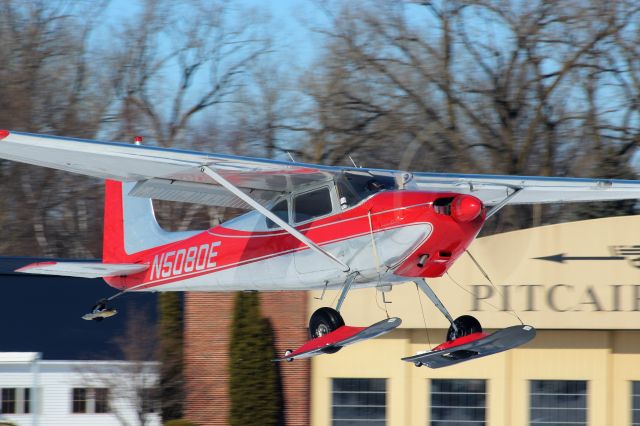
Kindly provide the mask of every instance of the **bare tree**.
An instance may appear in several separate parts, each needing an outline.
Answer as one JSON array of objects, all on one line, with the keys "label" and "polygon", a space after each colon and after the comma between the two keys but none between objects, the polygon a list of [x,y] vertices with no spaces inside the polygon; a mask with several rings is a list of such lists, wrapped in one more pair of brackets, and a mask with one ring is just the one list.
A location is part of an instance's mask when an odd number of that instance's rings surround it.
[{"label": "bare tree", "polygon": [[[590,175],[597,147],[618,142],[621,138],[602,137],[602,120],[614,118],[620,128],[626,106],[603,101],[607,85],[617,78],[631,81],[631,73],[623,66],[609,67],[611,75],[595,74],[620,36],[633,29],[638,6],[632,2],[507,2],[488,0],[437,2],[394,2],[381,0],[374,3],[354,2],[337,7],[321,5],[330,24],[318,30],[327,36],[327,51],[316,71],[307,77],[307,91],[315,102],[315,129],[309,132],[311,159],[331,163],[343,161],[346,154],[354,153],[372,165],[389,166],[389,162],[402,169],[548,175]],[[523,221],[521,211],[516,215],[502,215],[508,226],[530,224],[531,216]],[[590,110],[583,104],[589,74],[595,99]],[[585,138],[584,128],[596,118],[599,131]],[[613,61],[620,65],[623,55],[616,54]],[[587,169],[572,166],[589,163]]]},{"label": "bare tree", "polygon": [[[258,38],[254,32],[255,26],[250,17],[240,17],[228,3],[220,1],[212,2],[194,0],[177,4],[170,2],[145,0],[140,16],[134,16],[123,28],[119,35],[120,45],[115,50],[114,60],[119,75],[114,84],[122,102],[115,112],[124,126],[119,136],[126,137],[127,127],[149,130],[156,143],[161,146],[173,146],[179,138],[186,139],[190,123],[201,112],[213,106],[231,101],[230,95],[245,82],[242,77],[251,62],[266,52],[266,42]],[[132,123],[132,117],[141,121]]]},{"label": "bare tree", "polygon": [[[214,108],[224,117],[226,106],[235,100],[233,94],[248,83],[247,71],[250,65],[269,50],[267,41],[261,36],[258,23],[247,13],[227,2],[193,0],[178,3],[167,1],[144,0],[140,12],[125,22],[118,32],[111,60],[112,66],[117,72],[112,83],[120,101],[110,110],[110,119],[120,123],[114,138],[130,140],[137,134],[148,136],[150,143],[162,146],[199,147],[209,151],[215,144],[216,135],[210,135],[205,142],[197,136],[197,128],[202,128],[203,119],[209,120],[213,114],[205,117],[204,112],[210,112]],[[173,228],[184,229],[192,227],[194,223],[201,223],[208,209],[195,205],[159,203],[157,208],[160,218],[173,218]]]},{"label": "bare tree", "polygon": [[121,351],[122,361],[109,361],[90,363],[85,365],[80,372],[83,378],[83,385],[90,389],[107,389],[109,407],[108,411],[117,417],[122,425],[131,425],[130,419],[135,417],[135,424],[141,426],[158,423],[160,418],[159,409],[159,363],[155,362],[157,347],[157,335],[155,331],[155,324],[150,321],[148,316],[144,311],[135,310],[135,314],[126,316],[129,320],[125,328],[124,334],[114,339],[114,345]]},{"label": "bare tree", "polygon": [[[0,120],[3,128],[36,132],[59,133],[69,136],[94,137],[100,129],[103,114],[110,102],[109,92],[102,89],[101,81],[104,75],[95,63],[88,41],[106,3],[102,2],[83,3],[34,1],[22,2],[8,0],[0,3],[0,78],[3,83],[3,94],[0,98]],[[62,174],[54,171],[2,161],[0,169],[3,180],[12,184],[0,187],[0,198],[7,207],[1,219],[4,230],[10,231],[13,238],[0,243],[0,249],[23,255],[37,253],[52,256],[72,255],[90,257],[99,255],[99,245],[93,235],[100,226],[99,214],[91,200],[97,195],[95,180],[80,178],[70,181]],[[83,190],[88,195],[80,205],[73,198]],[[78,238],[68,238],[79,230],[90,230]]]},{"label": "bare tree", "polygon": [[[205,113],[215,107],[219,116],[231,115],[227,105],[238,100],[235,93],[248,82],[247,70],[255,60],[269,52],[269,47],[255,20],[241,8],[225,1],[198,1],[180,2],[144,0],[140,13],[114,23],[110,32],[96,25],[107,2],[21,2],[9,0],[0,3],[0,76],[3,82],[3,95],[0,99],[0,120],[3,128],[93,138],[97,136],[130,141],[137,133],[146,136],[149,143],[165,146],[193,146],[197,128],[204,128]],[[14,238],[0,242],[0,250],[23,255],[39,254],[54,257],[100,257],[102,187],[97,180],[2,161],[0,174],[5,182],[13,182],[0,188],[1,224]],[[160,205],[159,216],[170,217],[178,230],[189,228],[196,223],[210,222],[208,208],[195,205]],[[210,134],[207,139],[199,138],[202,149],[212,144]],[[97,27],[103,29],[101,35],[95,33]]]}]

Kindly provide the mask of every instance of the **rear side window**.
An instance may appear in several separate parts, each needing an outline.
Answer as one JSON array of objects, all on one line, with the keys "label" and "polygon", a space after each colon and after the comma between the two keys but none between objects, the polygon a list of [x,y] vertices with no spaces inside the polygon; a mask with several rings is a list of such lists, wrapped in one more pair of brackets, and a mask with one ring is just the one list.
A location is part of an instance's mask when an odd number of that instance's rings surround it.
[{"label": "rear side window", "polygon": [[331,213],[332,208],[330,192],[328,187],[323,188],[298,195],[294,199],[294,221],[297,223],[309,220],[317,217],[326,215]]},{"label": "rear side window", "polygon": [[[273,213],[279,218],[283,220],[284,222],[288,223],[289,219],[288,208],[288,204],[286,199],[284,199],[274,205],[270,210]],[[266,221],[268,228],[276,228],[280,226],[271,220],[267,218]]]}]

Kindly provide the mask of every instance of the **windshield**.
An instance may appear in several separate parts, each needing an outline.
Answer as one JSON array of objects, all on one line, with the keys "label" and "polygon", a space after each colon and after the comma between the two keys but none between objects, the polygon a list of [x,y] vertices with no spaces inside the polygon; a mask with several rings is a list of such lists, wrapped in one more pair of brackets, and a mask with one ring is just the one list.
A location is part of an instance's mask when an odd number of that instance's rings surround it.
[{"label": "windshield", "polygon": [[[393,177],[381,176],[375,176],[345,172],[337,181],[337,186],[343,207],[355,205],[360,201],[380,191],[396,189],[396,182]],[[344,197],[344,203],[342,200]]]}]

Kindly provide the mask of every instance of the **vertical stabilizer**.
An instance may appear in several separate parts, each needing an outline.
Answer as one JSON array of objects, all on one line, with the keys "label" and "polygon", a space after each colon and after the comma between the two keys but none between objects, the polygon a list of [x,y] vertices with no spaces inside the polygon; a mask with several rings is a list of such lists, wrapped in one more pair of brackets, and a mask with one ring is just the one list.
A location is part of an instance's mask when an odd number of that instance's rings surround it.
[{"label": "vertical stabilizer", "polygon": [[108,263],[133,262],[139,253],[160,246],[188,238],[198,232],[167,232],[160,227],[156,220],[151,199],[136,197],[127,195],[136,182],[125,183],[111,180],[107,180],[105,186],[104,225],[103,246],[103,262]]}]

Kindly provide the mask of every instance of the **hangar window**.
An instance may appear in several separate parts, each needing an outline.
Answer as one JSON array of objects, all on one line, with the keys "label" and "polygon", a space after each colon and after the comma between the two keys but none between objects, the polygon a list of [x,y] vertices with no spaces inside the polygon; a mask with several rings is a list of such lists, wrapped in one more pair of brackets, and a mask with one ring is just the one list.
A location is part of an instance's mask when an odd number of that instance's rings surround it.
[{"label": "hangar window", "polygon": [[0,414],[30,414],[30,388],[2,388],[0,394]]},{"label": "hangar window", "polygon": [[1,394],[2,399],[1,408],[1,413],[6,414],[11,414],[16,413],[16,388],[3,388]]},{"label": "hangar window", "polygon": [[28,414],[31,412],[31,389],[29,388],[24,388],[23,391],[23,413]]},{"label": "hangar window", "polygon": [[578,426],[587,425],[587,381],[575,380],[534,380],[530,382],[530,425],[538,425],[561,424],[568,426]]},{"label": "hangar window", "polygon": [[87,389],[83,388],[73,388],[72,393],[72,413],[87,413]]},{"label": "hangar window", "polygon": [[482,426],[486,425],[486,381],[481,379],[432,379],[431,384],[431,426],[450,426],[462,424],[472,426]]},{"label": "hangar window", "polygon": [[72,388],[72,413],[78,414],[87,413],[110,413],[110,393],[108,388]]},{"label": "hangar window", "polygon": [[95,413],[110,413],[109,398],[109,388],[95,388],[94,391],[95,404],[94,405]]},{"label": "hangar window", "polygon": [[144,413],[159,413],[159,402],[158,397],[159,393],[157,388],[149,388],[145,387],[142,391],[141,397],[142,401],[141,408]]},{"label": "hangar window", "polygon": [[360,378],[337,378],[332,380],[332,426],[359,425],[386,425],[386,379]]},{"label": "hangar window", "polygon": [[633,381],[632,384],[632,426],[640,426],[640,381]]}]

